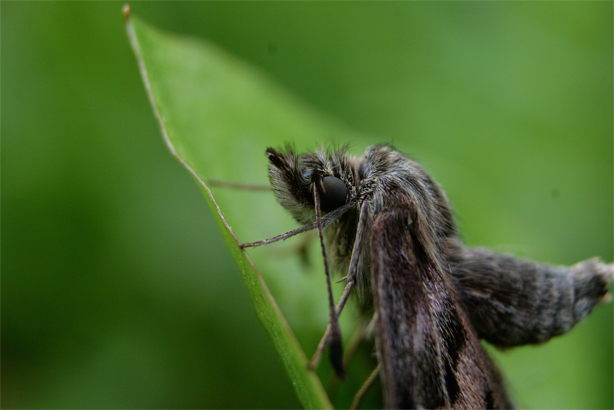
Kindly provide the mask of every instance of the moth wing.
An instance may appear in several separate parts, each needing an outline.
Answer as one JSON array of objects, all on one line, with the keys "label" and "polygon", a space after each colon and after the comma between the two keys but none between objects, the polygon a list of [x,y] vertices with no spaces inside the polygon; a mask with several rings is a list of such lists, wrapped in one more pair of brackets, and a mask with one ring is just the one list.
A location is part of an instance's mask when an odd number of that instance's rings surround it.
[{"label": "moth wing", "polygon": [[429,254],[425,239],[421,232],[415,208],[410,204],[405,208],[386,209],[377,214],[371,232],[372,279],[378,326],[377,341],[385,403],[388,408],[510,408],[500,376],[484,352],[473,329],[460,305],[454,288],[447,276]]}]

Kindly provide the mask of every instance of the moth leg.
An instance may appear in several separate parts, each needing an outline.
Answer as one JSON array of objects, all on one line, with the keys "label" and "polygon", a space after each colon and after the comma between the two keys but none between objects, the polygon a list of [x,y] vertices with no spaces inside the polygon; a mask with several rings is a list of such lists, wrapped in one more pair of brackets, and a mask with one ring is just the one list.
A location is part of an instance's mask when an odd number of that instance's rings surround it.
[{"label": "moth leg", "polygon": [[350,263],[347,275],[344,279],[346,280],[355,282],[358,278],[358,273],[360,265],[361,254],[364,250],[365,245],[364,240],[368,230],[368,226],[370,218],[370,203],[366,200],[361,203],[358,224],[351,255]]},{"label": "moth leg", "polygon": [[363,320],[360,321],[357,328],[353,334],[348,344],[344,357],[344,364],[347,365],[351,359],[354,354],[360,346],[363,341],[373,337],[375,333],[375,328],[377,324],[377,315],[375,312],[372,317],[368,323]]},{"label": "moth leg", "polygon": [[[347,346],[344,350],[344,355],[343,360],[344,366],[347,366],[354,355],[358,350],[363,342],[368,339],[368,337],[373,335],[368,333],[369,330],[368,325],[364,320],[360,320],[356,328],[353,332],[347,344]],[[331,378],[326,389],[329,392],[335,392],[341,381],[339,378]]]},{"label": "moth leg", "polygon": [[379,374],[380,366],[379,363],[357,392],[354,397],[351,405],[349,408],[350,410],[357,409],[364,395],[373,384],[373,383],[377,378]]},{"label": "moth leg", "polygon": [[311,267],[313,262],[310,256],[309,251],[310,246],[316,238],[312,230],[304,234],[300,239],[300,241],[296,244],[284,246],[270,250],[272,254],[281,256],[282,257],[286,257],[292,255],[298,254],[300,263],[303,268],[307,269]]},{"label": "moth leg", "polygon": [[[307,366],[309,370],[314,370],[318,365],[321,359],[322,354],[325,348],[331,333],[331,327],[329,322],[326,328],[325,332],[318,345],[315,352]],[[341,312],[346,303],[353,288],[356,282],[348,282],[340,299],[335,310],[337,317]]]},{"label": "moth leg", "polygon": [[543,343],[555,336],[565,333],[587,317],[596,305],[609,300],[608,288],[614,274],[614,264],[603,264],[598,258],[586,260],[569,267],[544,264],[518,258],[510,255],[498,254],[486,249],[458,247],[451,250],[449,259],[452,276],[473,325],[480,337],[499,347],[508,347],[526,344]]},{"label": "moth leg", "polygon": [[358,325],[348,343],[345,352],[343,360],[345,365],[347,365],[362,343],[365,339],[367,335],[367,327],[364,321],[361,320]]},{"label": "moth leg", "polygon": [[[252,247],[257,247],[276,242],[281,240],[285,240],[291,237],[304,232],[317,228],[318,224],[318,221],[312,223],[270,238],[255,242],[240,243],[240,249]],[[356,201],[352,201],[322,217],[320,222],[323,230],[327,227],[339,217],[349,210],[352,206],[356,205]]]},{"label": "moth leg", "polygon": [[[360,213],[358,225],[347,276],[341,279],[348,281],[336,309],[337,318],[342,310],[350,294],[356,283],[358,269],[362,242],[368,219],[368,214],[369,210],[367,201],[363,201],[360,207]],[[330,335],[331,330],[329,324],[313,356],[308,365],[309,370],[315,369],[319,363],[322,354]]]},{"label": "moth leg", "polygon": [[329,304],[330,318],[329,322],[330,334],[328,339],[329,351],[329,358],[336,374],[342,379],[346,379],[346,375],[343,360],[343,347],[341,331],[338,319],[339,315],[335,306],[331,280],[331,275],[329,267],[327,253],[323,235],[323,230],[321,216],[320,193],[318,189],[314,189],[314,195],[315,213],[319,239],[321,247],[329,299]]}]

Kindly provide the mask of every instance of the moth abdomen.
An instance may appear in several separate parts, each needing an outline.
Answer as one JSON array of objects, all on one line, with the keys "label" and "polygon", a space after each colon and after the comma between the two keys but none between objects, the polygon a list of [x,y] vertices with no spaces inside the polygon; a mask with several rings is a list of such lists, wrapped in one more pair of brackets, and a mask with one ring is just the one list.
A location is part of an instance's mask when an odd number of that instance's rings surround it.
[{"label": "moth abdomen", "polygon": [[453,279],[473,325],[480,337],[499,347],[509,347],[527,344],[537,344],[545,342],[556,336],[564,334],[588,316],[595,306],[606,300],[614,269],[613,264],[607,265],[596,258],[581,262],[570,267],[544,264],[517,258],[510,255],[498,254],[486,249],[461,248],[450,253],[449,260]]}]

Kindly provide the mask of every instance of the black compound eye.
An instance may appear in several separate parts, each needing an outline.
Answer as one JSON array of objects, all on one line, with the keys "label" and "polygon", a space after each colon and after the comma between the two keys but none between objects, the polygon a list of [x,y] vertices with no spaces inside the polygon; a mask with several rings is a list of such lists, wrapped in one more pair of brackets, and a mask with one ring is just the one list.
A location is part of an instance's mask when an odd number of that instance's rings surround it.
[{"label": "black compound eye", "polygon": [[325,212],[330,212],[346,204],[346,200],[348,191],[346,186],[339,178],[332,176],[325,176],[322,180],[322,186],[320,192],[321,198],[321,209]]}]

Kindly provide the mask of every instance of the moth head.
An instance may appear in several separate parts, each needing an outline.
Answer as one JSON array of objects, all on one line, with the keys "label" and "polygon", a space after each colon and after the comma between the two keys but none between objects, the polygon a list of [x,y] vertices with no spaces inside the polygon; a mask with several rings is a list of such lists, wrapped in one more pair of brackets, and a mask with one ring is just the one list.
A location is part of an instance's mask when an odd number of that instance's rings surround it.
[{"label": "moth head", "polygon": [[330,212],[346,204],[348,197],[348,189],[341,179],[331,175],[328,175],[321,178],[318,184],[316,181],[315,186],[320,196],[322,212]]},{"label": "moth head", "polygon": [[285,151],[281,152],[271,148],[267,149],[266,155],[270,162],[269,167],[269,177],[274,194],[281,205],[301,224],[305,224],[315,221],[315,208],[314,195],[316,191],[319,196],[321,211],[325,213],[330,212],[346,204],[355,194],[353,171],[344,149],[329,152],[321,151],[305,154],[299,157],[292,148],[288,147]]}]

